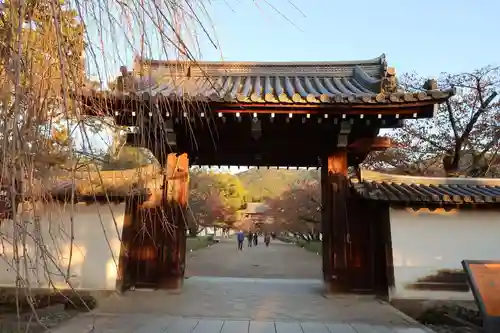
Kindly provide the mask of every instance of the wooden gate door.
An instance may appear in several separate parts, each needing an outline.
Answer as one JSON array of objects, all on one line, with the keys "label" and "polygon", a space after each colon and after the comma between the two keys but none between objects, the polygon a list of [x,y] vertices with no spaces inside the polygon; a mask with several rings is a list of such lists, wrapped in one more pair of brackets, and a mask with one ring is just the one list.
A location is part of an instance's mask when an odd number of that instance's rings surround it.
[{"label": "wooden gate door", "polygon": [[137,213],[137,217],[134,222],[133,235],[130,252],[130,264],[131,284],[137,288],[156,288],[158,281],[160,270],[158,257],[159,247],[159,238],[161,238],[161,226],[156,221],[156,213],[152,210],[146,210],[140,209]]},{"label": "wooden gate door", "polygon": [[370,215],[365,212],[369,211],[369,206],[363,201],[352,198],[347,203],[348,207],[347,251],[347,265],[349,273],[349,288],[352,292],[369,293],[374,293],[373,246],[371,231]]}]

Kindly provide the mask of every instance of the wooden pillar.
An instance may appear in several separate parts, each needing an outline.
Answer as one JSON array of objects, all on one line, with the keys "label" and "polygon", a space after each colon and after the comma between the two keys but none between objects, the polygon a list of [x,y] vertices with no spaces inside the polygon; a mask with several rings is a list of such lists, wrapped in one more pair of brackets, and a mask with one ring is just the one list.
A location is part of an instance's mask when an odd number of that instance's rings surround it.
[{"label": "wooden pillar", "polygon": [[338,292],[347,291],[348,287],[347,252],[348,231],[347,208],[347,197],[348,193],[347,180],[347,152],[344,150],[340,150],[327,158],[324,162],[321,175],[322,197],[322,203],[323,209],[322,213],[323,251],[323,274],[325,283],[329,292]]},{"label": "wooden pillar", "polygon": [[185,265],[186,243],[186,222],[185,224],[189,183],[189,160],[187,154],[177,155],[172,153],[168,155],[165,171],[162,207],[159,212],[159,216],[162,221],[162,226],[161,230],[163,242],[159,247],[160,274],[159,283],[159,287],[165,289],[177,289],[182,287],[184,277]]},{"label": "wooden pillar", "polygon": [[121,245],[116,286],[117,292],[123,292],[127,290],[132,283],[131,264],[131,254],[133,237],[134,237],[133,231],[134,213],[137,209],[137,198],[132,196],[127,198],[125,202],[125,211],[124,220],[121,238]]}]

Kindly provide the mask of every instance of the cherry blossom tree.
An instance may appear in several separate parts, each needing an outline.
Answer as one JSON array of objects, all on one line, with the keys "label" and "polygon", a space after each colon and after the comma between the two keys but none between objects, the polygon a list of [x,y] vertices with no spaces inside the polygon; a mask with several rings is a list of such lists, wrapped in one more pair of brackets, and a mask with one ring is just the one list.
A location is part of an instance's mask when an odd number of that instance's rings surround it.
[{"label": "cherry blossom tree", "polygon": [[238,220],[238,213],[244,203],[244,189],[240,183],[238,178],[229,174],[207,172],[199,169],[191,170],[189,200],[188,227],[191,235],[197,234],[199,229],[208,226],[229,226]]},{"label": "cherry blossom tree", "polygon": [[306,240],[319,239],[319,234],[321,230],[321,211],[320,184],[318,180],[314,179],[306,179],[298,182],[292,186],[279,197],[271,198],[266,201],[270,208],[266,213],[273,218],[277,229],[286,230],[294,233]]},{"label": "cherry blossom tree", "polygon": [[[366,166],[377,169],[385,169],[389,168],[398,173],[456,176],[469,176],[473,177],[498,176],[500,171],[498,154],[500,147],[500,99],[496,97],[500,90],[500,67],[487,66],[468,73],[452,74],[444,73],[438,78],[434,87],[423,87],[427,89],[443,89],[456,88],[457,94],[446,102],[439,106],[434,117],[427,120],[410,120],[405,122],[402,128],[396,129],[388,134],[396,144],[394,148],[383,152],[373,153],[365,162]],[[425,79],[415,74],[403,76],[399,81],[404,90],[414,91],[422,88]]]}]

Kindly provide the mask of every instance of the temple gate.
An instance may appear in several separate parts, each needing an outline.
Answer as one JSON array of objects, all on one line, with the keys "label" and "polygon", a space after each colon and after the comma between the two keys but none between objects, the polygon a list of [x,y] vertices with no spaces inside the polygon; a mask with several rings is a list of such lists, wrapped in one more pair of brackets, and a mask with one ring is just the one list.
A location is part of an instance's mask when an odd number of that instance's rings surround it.
[{"label": "temple gate", "polygon": [[186,208],[189,164],[214,166],[229,165],[268,167],[272,166],[321,168],[323,251],[323,277],[330,291],[350,291],[383,292],[387,287],[386,263],[387,233],[381,223],[377,206],[349,195],[348,168],[358,166],[370,151],[390,148],[390,140],[378,136],[380,129],[400,127],[405,119],[431,118],[438,104],[449,98],[454,91],[439,91],[435,81],[429,80],[419,92],[406,92],[398,89],[394,69],[388,66],[383,55],[374,59],[362,61],[285,63],[242,63],[159,61],[136,58],[132,72],[123,67],[118,82],[118,91],[113,93],[90,91],[85,93],[82,100],[88,114],[113,116],[119,125],[134,126],[139,129],[137,133],[129,135],[128,143],[149,148],[166,168],[164,194],[156,216],[158,224],[167,217],[173,230],[155,240],[160,254],[156,258],[158,279],[157,286],[177,287],[182,284],[184,270],[185,230],[183,214]]}]

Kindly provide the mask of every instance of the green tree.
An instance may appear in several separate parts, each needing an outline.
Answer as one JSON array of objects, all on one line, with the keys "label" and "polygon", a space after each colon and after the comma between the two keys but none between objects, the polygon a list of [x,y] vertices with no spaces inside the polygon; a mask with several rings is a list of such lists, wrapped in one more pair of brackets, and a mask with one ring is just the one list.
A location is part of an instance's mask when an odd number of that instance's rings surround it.
[{"label": "green tree", "polygon": [[318,177],[318,172],[315,170],[284,170],[251,168],[247,171],[236,174],[246,189],[248,197],[248,201],[253,202],[260,202],[269,198],[273,198],[280,195],[296,184],[307,179],[314,179]]},{"label": "green tree", "polygon": [[192,169],[190,177],[190,183],[189,206],[190,216],[188,216],[188,226],[191,234],[196,234],[198,229],[203,226],[223,225],[230,226],[239,219],[239,212],[245,203],[246,190],[236,176],[224,173],[207,172],[200,169]]},{"label": "green tree", "polygon": [[136,147],[124,145],[119,150],[116,155],[107,154],[103,156],[102,161],[102,170],[120,170],[137,168],[158,163],[151,151],[145,148],[141,147]]}]

